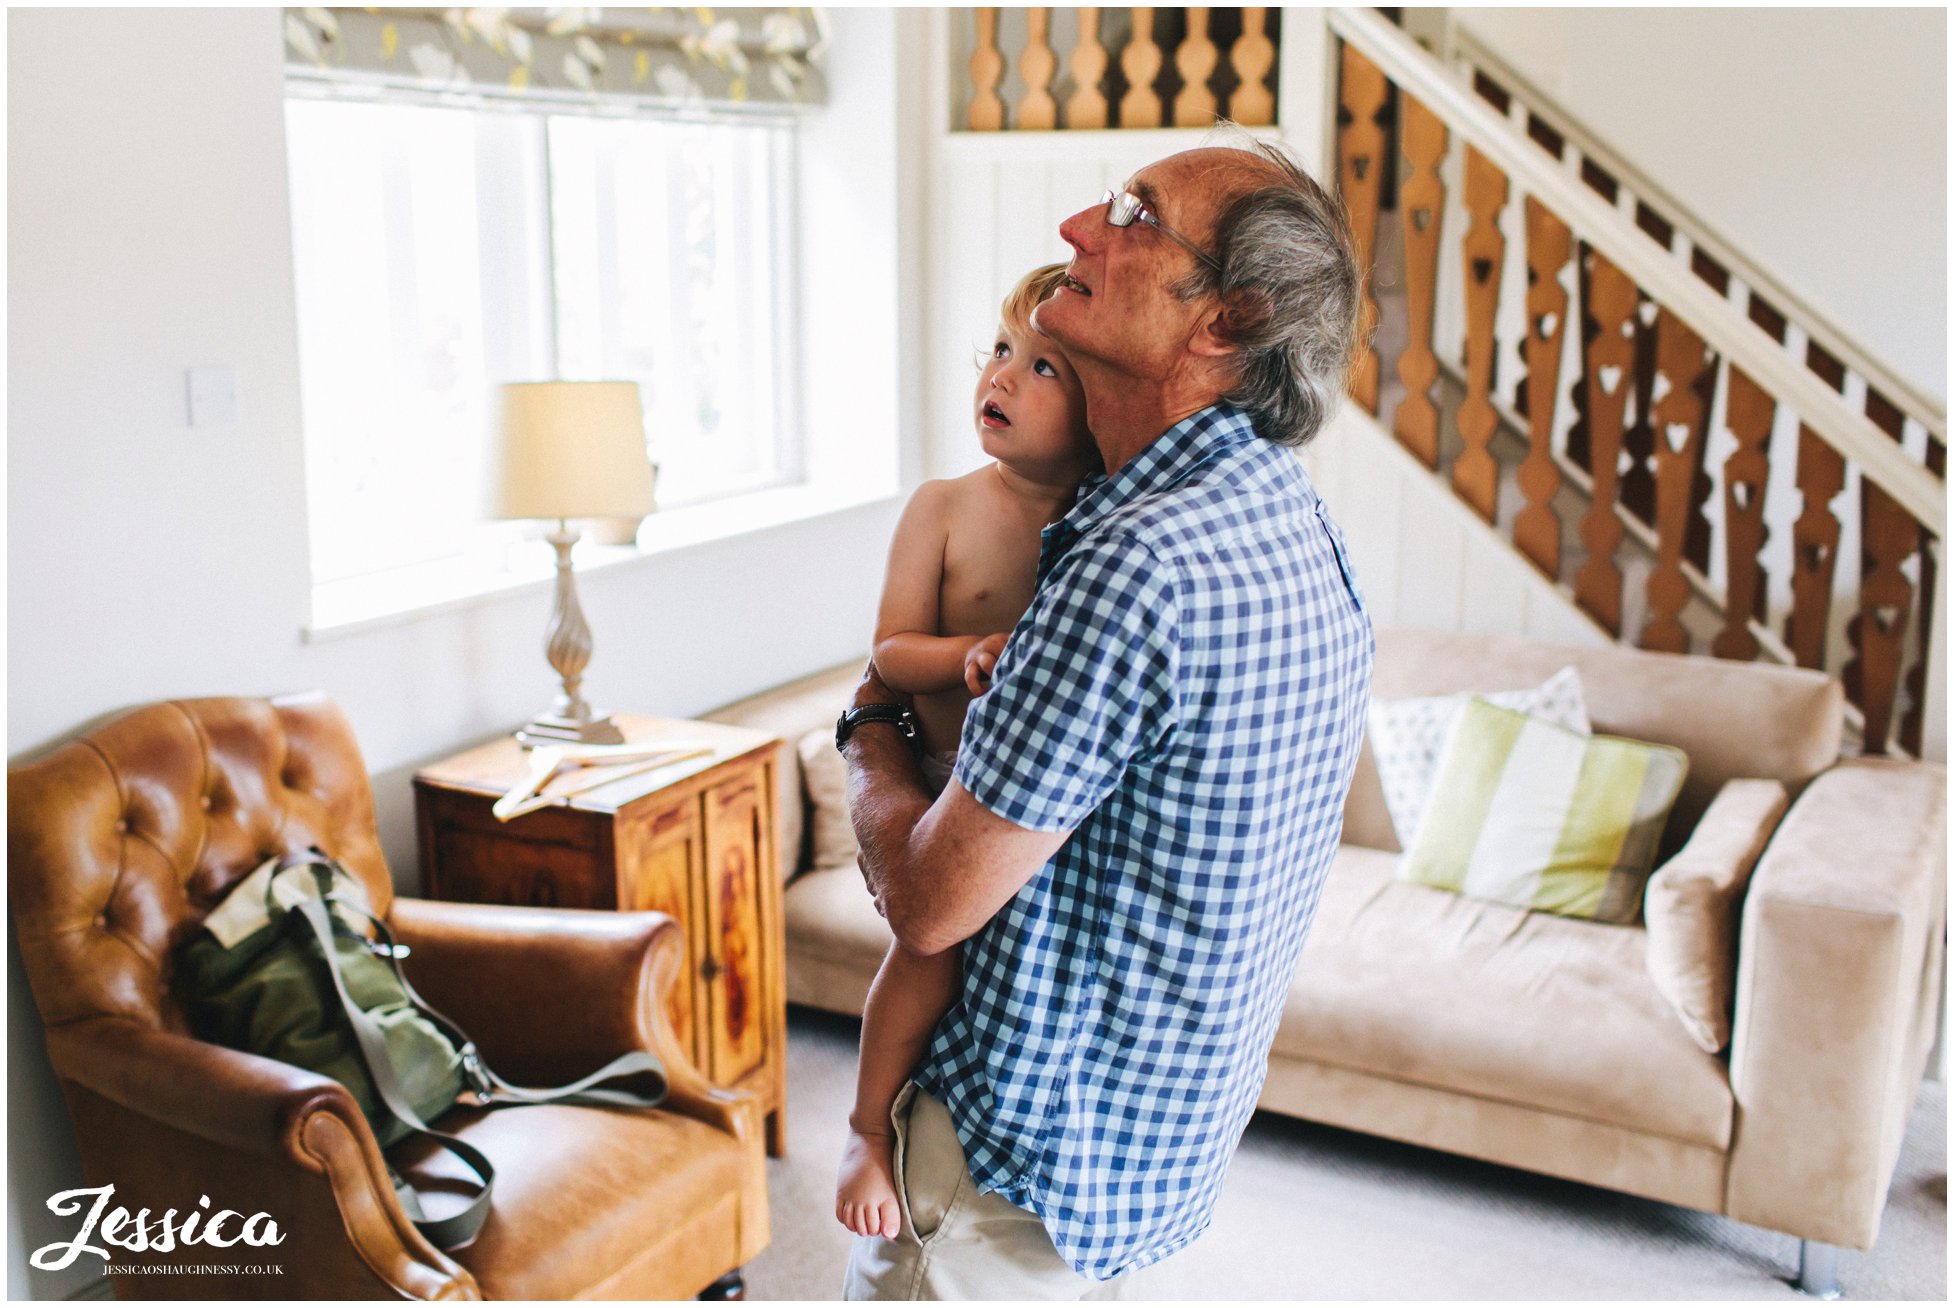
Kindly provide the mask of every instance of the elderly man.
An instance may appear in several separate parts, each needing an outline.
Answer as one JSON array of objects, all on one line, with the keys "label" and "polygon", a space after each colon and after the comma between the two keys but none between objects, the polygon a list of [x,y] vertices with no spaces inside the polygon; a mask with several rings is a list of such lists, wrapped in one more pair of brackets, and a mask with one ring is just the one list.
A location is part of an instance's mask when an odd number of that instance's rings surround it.
[{"label": "elderly man", "polygon": [[895,1106],[896,1180],[905,1219],[897,1238],[859,1237],[845,1286],[849,1298],[1116,1298],[1121,1276],[1175,1253],[1207,1228],[1229,1162],[1259,1094],[1280,1009],[1335,848],[1360,740],[1375,647],[1370,623],[1338,532],[1292,452],[1317,433],[1336,403],[1356,336],[1360,278],[1341,207],[1277,150],[1200,149],[1166,158],[1059,227],[1074,252],[1063,287],[1035,310],[1034,325],[1063,346],[1082,380],[1106,476],[1087,480],[1069,514],[1044,532],[1037,595],[968,716],[954,779],[932,805],[897,720],[903,704],[870,667],[839,729],[868,886],[897,937],[920,954],[963,946],[964,986]]}]

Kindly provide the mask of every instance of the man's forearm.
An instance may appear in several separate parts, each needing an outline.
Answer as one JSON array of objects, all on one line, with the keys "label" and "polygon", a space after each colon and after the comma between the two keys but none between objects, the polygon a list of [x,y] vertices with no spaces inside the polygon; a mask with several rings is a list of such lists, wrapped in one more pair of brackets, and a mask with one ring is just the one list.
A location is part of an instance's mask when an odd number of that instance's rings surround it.
[{"label": "man's forearm", "polygon": [[866,724],[851,734],[846,748],[848,805],[861,853],[861,864],[869,889],[897,938],[914,953],[928,955],[956,943],[930,940],[918,920],[923,883],[916,858],[918,825],[932,805],[911,743],[893,728],[883,724]]}]

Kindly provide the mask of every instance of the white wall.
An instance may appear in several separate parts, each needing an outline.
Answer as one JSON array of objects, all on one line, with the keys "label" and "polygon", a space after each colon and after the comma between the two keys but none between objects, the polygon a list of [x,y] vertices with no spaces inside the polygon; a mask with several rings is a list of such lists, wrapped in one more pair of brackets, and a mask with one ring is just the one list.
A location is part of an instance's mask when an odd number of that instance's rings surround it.
[{"label": "white wall", "polygon": [[[322,688],[347,707],[374,775],[384,842],[400,883],[417,884],[409,779],[416,766],[503,731],[546,704],[554,689],[540,649],[549,598],[537,590],[309,643],[305,503],[284,143],[280,10],[16,10],[9,17],[9,756],[18,764],[90,721],[157,698]],[[897,496],[817,519],[603,570],[580,587],[597,644],[586,693],[604,708],[678,715],[697,712],[864,651]],[[857,484],[893,493],[895,456],[916,475],[921,384],[912,331],[918,308],[898,269],[919,259],[916,233],[897,231],[901,93],[888,73],[919,28],[889,11],[833,12],[834,99],[806,152],[802,206],[822,205],[803,227],[802,267],[810,270],[809,426],[855,434]],[[64,1295],[90,1279],[29,1271],[25,1251],[69,1234],[42,1206],[50,1192],[80,1183],[65,1113],[47,1067],[29,990],[9,944],[9,1295]],[[229,364],[240,381],[236,427],[190,430],[182,413],[185,368]]]},{"label": "white wall", "polygon": [[1694,210],[1747,255],[1925,392],[1946,396],[1946,14],[1943,9],[1849,8],[1786,9],[1456,9],[1453,17],[1638,169]]}]

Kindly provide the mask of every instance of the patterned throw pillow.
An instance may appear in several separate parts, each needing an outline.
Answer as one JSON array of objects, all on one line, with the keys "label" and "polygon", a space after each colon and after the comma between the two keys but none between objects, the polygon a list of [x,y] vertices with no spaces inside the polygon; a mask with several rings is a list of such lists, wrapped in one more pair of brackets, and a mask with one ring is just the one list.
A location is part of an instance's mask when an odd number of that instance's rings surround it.
[{"label": "patterned throw pillow", "polygon": [[1474,698],[1464,708],[1442,754],[1439,773],[1415,842],[1398,864],[1398,877],[1481,899],[1603,922],[1631,924],[1638,916],[1660,836],[1688,768],[1687,756],[1679,749],[1614,737],[1587,735]]},{"label": "patterned throw pillow", "polygon": [[834,746],[834,727],[825,725],[808,732],[796,742],[810,809],[813,869],[853,863],[859,853],[846,799],[846,762]]},{"label": "patterned throw pillow", "polygon": [[[1386,802],[1401,849],[1411,849],[1436,776],[1441,752],[1452,728],[1472,692],[1372,702],[1368,714],[1370,739]],[[1537,715],[1585,735],[1591,730],[1577,669],[1570,664],[1538,686],[1484,694],[1480,697],[1503,708]]]}]

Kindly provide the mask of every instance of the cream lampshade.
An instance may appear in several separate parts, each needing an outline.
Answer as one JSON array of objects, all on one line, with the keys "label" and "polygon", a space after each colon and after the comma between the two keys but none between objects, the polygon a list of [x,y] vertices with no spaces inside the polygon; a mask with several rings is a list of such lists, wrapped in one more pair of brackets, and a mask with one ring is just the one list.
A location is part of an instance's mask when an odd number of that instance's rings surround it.
[{"label": "cream lampshade", "polygon": [[580,533],[571,529],[572,519],[641,516],[653,511],[653,484],[637,384],[630,382],[543,382],[502,384],[495,433],[498,444],[491,516],[503,519],[555,519],[558,527],[548,537],[558,556],[554,605],[546,637],[546,653],[563,686],[551,710],[539,715],[517,734],[525,743],[567,740],[588,743],[623,743],[622,733],[608,716],[595,714],[579,693],[592,650],[591,634],[577,599],[570,553]]}]

